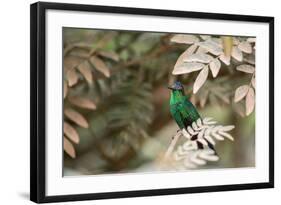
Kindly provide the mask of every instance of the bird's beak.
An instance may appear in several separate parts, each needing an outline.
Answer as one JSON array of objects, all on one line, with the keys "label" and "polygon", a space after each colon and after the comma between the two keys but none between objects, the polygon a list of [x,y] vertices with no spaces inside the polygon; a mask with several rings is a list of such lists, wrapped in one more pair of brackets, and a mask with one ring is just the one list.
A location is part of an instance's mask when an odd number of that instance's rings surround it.
[{"label": "bird's beak", "polygon": [[168,89],[173,90],[173,87],[169,86],[167,86]]}]

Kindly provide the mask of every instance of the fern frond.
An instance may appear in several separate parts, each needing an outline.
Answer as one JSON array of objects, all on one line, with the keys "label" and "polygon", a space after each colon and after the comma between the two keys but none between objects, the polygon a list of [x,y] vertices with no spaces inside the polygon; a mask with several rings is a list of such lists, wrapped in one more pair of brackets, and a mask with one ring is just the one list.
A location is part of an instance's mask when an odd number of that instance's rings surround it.
[{"label": "fern frond", "polygon": [[[169,158],[171,154],[173,160],[179,164],[187,169],[193,168],[197,168],[199,166],[206,165],[208,161],[218,161],[219,157],[214,150],[210,149],[209,144],[216,145],[216,141],[222,141],[226,138],[232,141],[235,139],[227,132],[232,130],[236,126],[230,125],[224,126],[219,124],[211,118],[207,117],[203,119],[199,119],[195,121],[189,126],[185,129],[181,129],[180,136],[184,136],[186,140],[183,144],[177,146],[174,152],[173,150],[176,145],[176,141],[172,142],[164,158]],[[203,145],[203,149],[200,149],[199,144]],[[179,136],[173,139],[178,140]],[[179,134],[175,135],[178,136]]]}]

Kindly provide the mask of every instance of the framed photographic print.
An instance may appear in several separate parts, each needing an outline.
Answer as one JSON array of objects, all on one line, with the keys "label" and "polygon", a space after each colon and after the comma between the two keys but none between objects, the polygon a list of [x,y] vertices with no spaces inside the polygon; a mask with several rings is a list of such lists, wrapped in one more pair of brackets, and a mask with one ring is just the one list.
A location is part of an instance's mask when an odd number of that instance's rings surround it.
[{"label": "framed photographic print", "polygon": [[249,189],[270,188],[274,186],[274,23],[274,17],[222,14],[164,10],[39,2],[31,5],[31,140],[30,199],[39,203],[48,202],[146,196]]}]

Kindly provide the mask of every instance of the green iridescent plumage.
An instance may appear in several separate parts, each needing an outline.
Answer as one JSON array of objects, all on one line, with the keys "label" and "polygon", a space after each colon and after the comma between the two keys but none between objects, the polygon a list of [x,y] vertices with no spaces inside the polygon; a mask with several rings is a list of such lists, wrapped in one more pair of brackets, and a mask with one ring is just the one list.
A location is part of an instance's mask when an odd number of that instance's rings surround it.
[{"label": "green iridescent plumage", "polygon": [[[172,116],[181,130],[185,129],[198,119],[201,118],[196,108],[195,107],[184,94],[184,90],[183,86],[180,82],[176,82],[176,83],[170,87],[167,88],[171,89],[170,105],[170,111]],[[213,146],[209,141],[205,139],[210,149],[214,150],[214,151],[216,155],[216,152]],[[197,144],[199,149],[203,149],[204,148],[203,144],[200,143],[202,142],[197,141]],[[190,139],[193,140],[197,140],[197,134]]]},{"label": "green iridescent plumage", "polygon": [[200,118],[200,116],[193,104],[192,104],[184,94],[183,88],[180,82],[176,82],[172,87],[169,88],[173,91],[171,91],[170,104],[170,111],[172,116],[180,128],[181,129],[186,128],[199,118]]}]

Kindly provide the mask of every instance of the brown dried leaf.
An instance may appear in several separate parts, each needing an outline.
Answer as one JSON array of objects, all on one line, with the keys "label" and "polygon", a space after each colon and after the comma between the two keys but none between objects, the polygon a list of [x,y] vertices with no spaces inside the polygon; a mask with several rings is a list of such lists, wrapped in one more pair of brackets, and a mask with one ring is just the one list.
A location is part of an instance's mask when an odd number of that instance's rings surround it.
[{"label": "brown dried leaf", "polygon": [[198,53],[194,54],[187,56],[188,57],[184,59],[184,62],[192,62],[207,63],[211,62],[214,58],[210,55],[203,53]]},{"label": "brown dried leaf", "polygon": [[255,93],[253,88],[249,88],[248,95],[247,93],[246,100],[246,114],[247,116],[251,114],[253,112],[255,105]]},{"label": "brown dried leaf", "polygon": [[74,85],[78,82],[78,76],[76,72],[75,68],[68,70],[66,74],[67,79],[68,83],[68,84],[70,87]]},{"label": "brown dried leaf", "polygon": [[255,65],[255,57],[252,55],[249,56],[244,58],[244,62],[254,65]]},{"label": "brown dried leaf", "polygon": [[79,135],[77,131],[69,124],[66,122],[64,122],[64,134],[75,143],[78,144],[79,142]]},{"label": "brown dried leaf", "polygon": [[196,45],[192,45],[181,54],[176,63],[174,67],[173,73],[174,75],[183,74],[185,73],[185,70],[183,66],[184,62],[183,59],[184,59],[190,55],[193,54],[197,47]]},{"label": "brown dried leaf", "polygon": [[239,87],[238,87],[235,92],[234,101],[234,102],[238,102],[243,99],[246,95],[249,89],[249,86],[247,85],[243,85]]},{"label": "brown dried leaf", "polygon": [[193,86],[193,92],[194,94],[197,93],[198,90],[202,87],[206,80],[208,76],[209,69],[208,66],[205,66],[204,69],[202,69],[196,79]]},{"label": "brown dried leaf", "polygon": [[218,59],[214,59],[210,64],[210,66],[209,64],[212,74],[212,76],[215,78],[217,76],[220,69],[221,65],[220,61]]},{"label": "brown dried leaf", "polygon": [[184,62],[183,63],[184,58],[185,58],[192,54],[196,50],[197,46],[196,45],[192,45],[182,53],[177,60],[177,61],[174,67],[174,70],[181,66]]},{"label": "brown dried leaf", "polygon": [[235,59],[240,62],[243,60],[243,55],[240,49],[239,50],[237,46],[234,46],[232,50],[231,56]]},{"label": "brown dried leaf", "polygon": [[110,77],[110,71],[106,64],[99,58],[95,56],[92,56],[90,59],[91,63],[95,66],[96,69],[102,73],[107,77]]},{"label": "brown dried leaf", "polygon": [[219,55],[223,53],[223,51],[219,44],[213,40],[211,39],[209,39],[203,42],[199,42],[198,44],[199,46],[204,48],[205,49],[209,52],[215,55]]},{"label": "brown dried leaf", "polygon": [[76,153],[74,147],[70,141],[65,137],[64,138],[64,150],[70,157],[74,158],[76,157]]},{"label": "brown dried leaf", "polygon": [[86,98],[78,97],[68,97],[69,100],[72,104],[82,108],[85,108],[95,110],[96,108],[96,107],[95,103],[91,100]]},{"label": "brown dried leaf", "polygon": [[224,64],[229,65],[230,65],[230,57],[228,57],[223,54],[221,54],[219,58]]},{"label": "brown dried leaf", "polygon": [[246,53],[250,53],[248,54],[252,53],[252,47],[250,43],[246,41],[242,41],[244,42],[239,43],[238,48],[242,51]]},{"label": "brown dried leaf", "polygon": [[238,66],[235,68],[239,71],[252,74],[253,73],[255,72],[255,67],[251,65],[243,64]]},{"label": "brown dried leaf", "polygon": [[91,72],[91,67],[88,61],[85,61],[82,63],[77,67],[80,72],[84,77],[88,83],[89,84],[91,85],[93,81],[92,70]]},{"label": "brown dried leaf", "polygon": [[233,43],[233,38],[229,36],[223,36],[222,39],[224,51],[225,56],[230,57],[231,53],[232,53]]},{"label": "brown dried leaf", "polygon": [[199,47],[195,53],[197,54],[202,53],[208,53],[208,51],[202,47]]},{"label": "brown dried leaf", "polygon": [[74,56],[67,56],[65,57],[64,58],[64,67],[65,71],[70,70],[79,65],[83,60],[84,59]]},{"label": "brown dried leaf", "polygon": [[87,120],[82,116],[84,115],[82,115],[76,111],[71,109],[67,109],[67,107],[64,111],[64,113],[67,117],[78,125],[84,128],[88,128],[88,125],[89,127]]},{"label": "brown dried leaf", "polygon": [[68,89],[66,81],[64,81],[64,99],[67,95]]},{"label": "brown dried leaf", "polygon": [[256,88],[255,78],[254,76],[251,80],[251,83],[254,88]]},{"label": "brown dried leaf", "polygon": [[176,34],[178,35],[174,35],[171,39],[170,41],[172,42],[186,44],[193,44],[197,42],[199,42],[199,40],[196,36],[192,35],[180,34]]},{"label": "brown dried leaf", "polygon": [[192,62],[186,62],[184,63],[180,66],[173,70],[172,74],[174,75],[185,74],[200,70],[204,67],[204,64],[200,63]]},{"label": "brown dried leaf", "polygon": [[103,57],[116,61],[119,61],[119,57],[118,54],[114,53],[116,52],[108,51],[99,51],[98,54]]},{"label": "brown dried leaf", "polygon": [[217,46],[223,49],[223,42],[221,38],[218,38],[214,37],[210,39],[212,40],[212,41],[217,44]]}]

